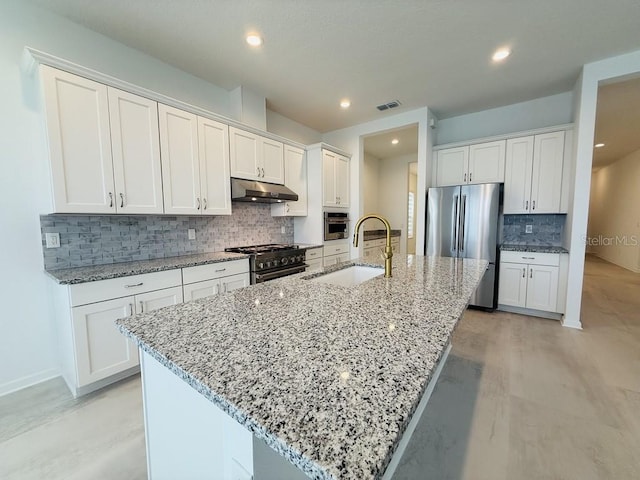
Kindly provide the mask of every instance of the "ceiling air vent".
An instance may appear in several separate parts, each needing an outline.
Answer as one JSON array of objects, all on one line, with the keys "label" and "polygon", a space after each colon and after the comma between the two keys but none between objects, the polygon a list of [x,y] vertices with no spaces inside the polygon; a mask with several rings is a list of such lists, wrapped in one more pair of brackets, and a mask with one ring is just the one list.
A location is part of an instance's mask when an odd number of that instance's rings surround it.
[{"label": "ceiling air vent", "polygon": [[393,100],[393,101],[383,104],[377,106],[376,108],[380,111],[384,111],[390,109],[395,108],[401,105],[401,102],[398,100]]}]

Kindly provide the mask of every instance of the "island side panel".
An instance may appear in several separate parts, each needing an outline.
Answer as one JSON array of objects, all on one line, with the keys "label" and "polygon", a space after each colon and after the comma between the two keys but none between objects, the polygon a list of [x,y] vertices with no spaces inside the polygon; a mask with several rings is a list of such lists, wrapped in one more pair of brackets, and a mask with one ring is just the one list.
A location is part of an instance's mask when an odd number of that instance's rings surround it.
[{"label": "island side panel", "polygon": [[179,478],[187,478],[237,480],[251,480],[253,473],[253,435],[149,354],[140,349],[148,472],[149,480],[173,480]]}]

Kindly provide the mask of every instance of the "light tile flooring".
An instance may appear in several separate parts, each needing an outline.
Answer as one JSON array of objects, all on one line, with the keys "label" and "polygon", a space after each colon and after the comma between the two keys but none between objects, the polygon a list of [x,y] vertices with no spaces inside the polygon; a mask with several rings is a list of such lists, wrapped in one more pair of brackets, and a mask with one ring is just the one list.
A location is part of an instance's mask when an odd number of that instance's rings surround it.
[{"label": "light tile flooring", "polygon": [[[587,480],[640,478],[640,276],[590,256],[586,266],[583,313],[583,332],[562,328],[557,322],[503,313],[467,312],[454,336],[453,349],[426,410],[393,479],[480,480],[522,479]],[[74,401],[59,378],[0,399],[0,479],[146,479],[139,376],[82,399]]]}]

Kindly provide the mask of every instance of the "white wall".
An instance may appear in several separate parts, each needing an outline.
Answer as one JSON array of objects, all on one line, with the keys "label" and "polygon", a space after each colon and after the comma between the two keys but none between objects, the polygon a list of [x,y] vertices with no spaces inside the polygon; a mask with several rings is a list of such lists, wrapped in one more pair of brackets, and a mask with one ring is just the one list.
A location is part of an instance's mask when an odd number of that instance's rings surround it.
[{"label": "white wall", "polygon": [[397,157],[387,158],[380,161],[380,172],[379,209],[381,214],[389,220],[392,228],[401,230],[400,253],[406,253],[406,246],[407,202],[409,179],[409,163],[417,161],[417,154],[410,154]]},{"label": "white wall", "polygon": [[20,70],[20,60],[26,45],[74,62],[78,64],[231,118],[229,93],[223,89],[176,69],[153,58],[54,15],[17,0],[3,0],[0,4],[0,30],[2,34],[0,45],[0,104],[2,108],[0,119],[0,154],[3,170],[0,180],[0,263],[3,273],[0,277],[0,299],[4,308],[0,320],[0,395],[58,374],[55,339],[48,292],[49,281],[43,272],[39,219],[39,214],[44,213],[50,203],[50,192],[46,143],[36,88],[31,79],[25,77]]},{"label": "white wall", "polygon": [[497,108],[441,120],[437,121],[437,144],[443,144],[534,129],[550,126],[571,123],[573,117],[572,112],[573,91],[559,94]]},{"label": "white wall", "polygon": [[[362,183],[363,193],[363,214],[374,213],[379,213],[379,189],[380,183],[379,179],[380,173],[380,159],[370,154],[365,152],[363,164],[363,179]],[[363,225],[363,230],[376,229],[382,228],[382,225],[376,220],[371,219],[366,221]]]},{"label": "white wall", "polygon": [[302,124],[294,121],[274,111],[267,109],[266,114],[267,131],[291,140],[307,145],[319,143],[323,137],[321,133]]},{"label": "white wall", "polygon": [[562,324],[570,327],[581,328],[580,314],[581,310],[585,247],[584,237],[587,233],[587,227],[595,124],[598,85],[600,81],[637,74],[640,70],[640,51],[634,52],[585,65],[574,89],[575,103],[575,131],[574,186],[570,202],[566,228],[568,225],[570,238],[570,254],[566,311]]},{"label": "white wall", "polygon": [[[418,223],[416,227],[418,251],[419,255],[424,253],[424,229],[425,195],[428,181],[430,181],[432,132],[428,127],[428,121],[432,117],[427,107],[418,109],[389,116],[385,115],[380,119],[355,126],[323,134],[323,142],[337,146],[347,152],[352,152],[351,167],[351,192],[359,192],[358,196],[352,194],[350,212],[351,218],[359,218],[364,212],[363,182],[364,154],[363,146],[364,142],[364,137],[418,123],[418,191],[423,193],[418,193]],[[351,253],[352,257],[359,255],[357,249],[352,249]]]},{"label": "white wall", "polygon": [[635,272],[639,272],[640,247],[637,243],[640,238],[640,211],[638,207],[640,203],[640,149],[608,166],[600,169],[592,175],[588,226],[588,234],[590,242],[587,247],[590,252],[608,261]]}]

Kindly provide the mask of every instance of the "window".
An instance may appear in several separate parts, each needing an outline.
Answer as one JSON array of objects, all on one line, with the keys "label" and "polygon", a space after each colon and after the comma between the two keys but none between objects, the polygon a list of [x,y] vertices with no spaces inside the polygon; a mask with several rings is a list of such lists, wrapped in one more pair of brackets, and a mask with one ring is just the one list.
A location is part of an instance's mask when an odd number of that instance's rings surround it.
[{"label": "window", "polygon": [[408,216],[407,225],[407,234],[408,238],[414,238],[414,193],[409,191],[408,196],[408,208],[407,212]]}]

